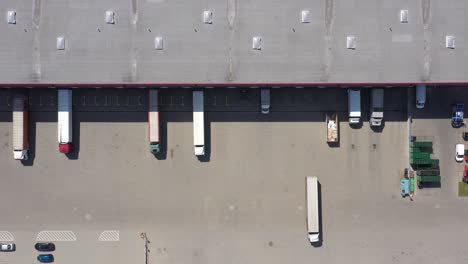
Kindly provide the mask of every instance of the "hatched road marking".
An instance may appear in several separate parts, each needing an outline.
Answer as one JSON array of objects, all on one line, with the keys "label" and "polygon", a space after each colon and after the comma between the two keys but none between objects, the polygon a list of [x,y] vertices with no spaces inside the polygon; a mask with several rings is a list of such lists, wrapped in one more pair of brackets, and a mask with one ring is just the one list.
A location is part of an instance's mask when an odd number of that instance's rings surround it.
[{"label": "hatched road marking", "polygon": [[76,241],[77,239],[73,231],[42,231],[38,233],[36,241]]},{"label": "hatched road marking", "polygon": [[117,230],[106,230],[101,233],[98,240],[101,241],[119,241],[119,231]]},{"label": "hatched road marking", "polygon": [[13,236],[10,232],[6,231],[0,231],[0,241],[14,241],[14,237]]}]

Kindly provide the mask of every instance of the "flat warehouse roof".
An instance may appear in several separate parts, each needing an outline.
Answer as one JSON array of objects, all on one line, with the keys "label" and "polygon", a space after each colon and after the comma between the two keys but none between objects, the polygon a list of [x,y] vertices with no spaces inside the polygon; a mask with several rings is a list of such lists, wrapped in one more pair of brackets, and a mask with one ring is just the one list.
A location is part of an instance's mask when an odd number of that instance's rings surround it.
[{"label": "flat warehouse roof", "polygon": [[189,1],[183,0],[148,0],[144,1],[114,0],[47,1],[3,0],[0,4],[0,12],[5,18],[0,24],[0,85],[99,84],[107,85],[158,84],[164,85],[197,84],[203,85],[256,84],[280,84],[393,83],[468,83],[468,50],[468,25],[465,18],[468,8],[465,0],[430,1],[384,0],[362,0],[358,1],[340,0],[313,1],[299,0],[260,0],[250,1],[228,0]]}]

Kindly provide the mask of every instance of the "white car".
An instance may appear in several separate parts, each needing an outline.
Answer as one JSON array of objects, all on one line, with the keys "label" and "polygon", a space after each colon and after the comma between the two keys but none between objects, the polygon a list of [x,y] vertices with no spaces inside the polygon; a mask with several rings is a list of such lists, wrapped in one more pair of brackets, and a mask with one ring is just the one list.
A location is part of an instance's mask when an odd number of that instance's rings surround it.
[{"label": "white car", "polygon": [[464,159],[464,151],[465,149],[464,144],[456,144],[456,153],[455,160],[458,162],[462,162]]},{"label": "white car", "polygon": [[16,247],[14,243],[10,243],[12,244],[0,244],[0,251],[6,252],[15,251],[16,249]]}]

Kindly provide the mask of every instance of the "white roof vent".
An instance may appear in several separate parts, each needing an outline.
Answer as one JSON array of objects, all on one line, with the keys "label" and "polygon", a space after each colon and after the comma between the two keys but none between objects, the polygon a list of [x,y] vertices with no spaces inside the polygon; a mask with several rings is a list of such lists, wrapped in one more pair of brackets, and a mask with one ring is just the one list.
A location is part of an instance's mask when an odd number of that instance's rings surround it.
[{"label": "white roof vent", "polygon": [[159,36],[160,37],[156,37],[155,40],[155,49],[158,50],[163,50],[163,38]]},{"label": "white roof vent", "polygon": [[204,11],[203,14],[203,22],[206,24],[211,24],[213,23],[212,16],[212,11]]},{"label": "white roof vent", "polygon": [[356,37],[354,36],[347,36],[347,41],[346,43],[347,49],[356,49]]},{"label": "white roof vent", "polygon": [[261,50],[262,48],[262,38],[258,36],[257,37],[253,37],[252,40],[252,48],[256,50]]},{"label": "white roof vent", "polygon": [[455,36],[446,36],[446,48],[453,49],[455,49]]},{"label": "white roof vent", "polygon": [[301,22],[304,23],[310,23],[311,21],[310,15],[310,11],[308,10],[302,10],[301,15]]},{"label": "white roof vent", "polygon": [[408,10],[400,10],[400,22],[403,23],[408,23]]},{"label": "white roof vent", "polygon": [[113,11],[106,11],[105,14],[105,22],[108,24],[115,24],[115,12]]},{"label": "white roof vent", "polygon": [[7,20],[8,24],[16,24],[16,11],[8,11],[7,14]]},{"label": "white roof vent", "polygon": [[65,38],[61,36],[62,37],[57,37],[56,45],[58,50],[65,50]]}]

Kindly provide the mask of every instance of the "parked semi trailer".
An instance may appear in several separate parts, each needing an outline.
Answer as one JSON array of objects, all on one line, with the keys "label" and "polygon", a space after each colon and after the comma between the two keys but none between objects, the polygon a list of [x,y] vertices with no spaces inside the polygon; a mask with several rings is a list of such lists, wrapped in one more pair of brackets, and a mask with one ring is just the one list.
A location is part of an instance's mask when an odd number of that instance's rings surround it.
[{"label": "parked semi trailer", "polygon": [[160,152],[160,125],[159,118],[158,89],[149,89],[149,101],[148,122],[149,144],[149,150],[151,154],[156,154]]},{"label": "parked semi trailer", "polygon": [[355,88],[351,88],[349,89],[348,90],[348,106],[349,122],[352,126],[353,125],[360,123],[361,115],[361,97],[360,89]]},{"label": "parked semi trailer", "polygon": [[193,118],[194,148],[194,152],[196,156],[203,156],[205,153],[205,144],[204,136],[205,138],[204,129],[204,96],[203,91],[193,91]]},{"label": "parked semi trailer", "polygon": [[15,94],[13,98],[13,106],[12,104],[13,112],[13,152],[15,160],[27,160],[28,158],[29,143],[28,138],[28,100],[24,95],[20,94]]},{"label": "parked semi trailer", "polygon": [[73,151],[72,136],[72,90],[68,89],[58,89],[58,132],[59,152],[64,153],[70,153]]},{"label": "parked semi trailer", "polygon": [[330,143],[338,142],[339,136],[338,134],[339,132],[338,114],[336,113],[332,114],[326,114],[327,135],[327,142]]},{"label": "parked semi trailer", "polygon": [[317,177],[313,177],[309,176],[310,177],[306,177],[306,184],[307,218],[308,237],[310,242],[313,243],[319,242],[320,238],[319,221],[319,200],[318,181]]},{"label": "parked semi trailer", "polygon": [[384,89],[380,88],[376,88],[371,90],[371,108],[370,110],[371,116],[370,120],[371,126],[381,126],[382,124],[383,117],[384,113]]}]

